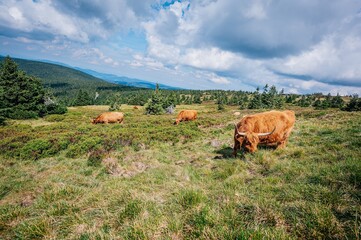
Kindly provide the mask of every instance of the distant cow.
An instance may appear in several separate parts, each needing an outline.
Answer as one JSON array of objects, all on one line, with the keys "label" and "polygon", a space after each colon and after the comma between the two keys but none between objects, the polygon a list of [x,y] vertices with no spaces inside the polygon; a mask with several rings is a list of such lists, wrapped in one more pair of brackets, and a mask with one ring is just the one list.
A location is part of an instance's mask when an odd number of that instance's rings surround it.
[{"label": "distant cow", "polygon": [[257,145],[261,144],[269,146],[276,146],[276,148],[282,148],[286,146],[286,142],[293,128],[295,121],[295,112],[288,110],[284,111],[272,111],[249,115],[244,116],[236,126],[235,124],[234,143],[234,148],[233,155],[236,157],[238,149],[242,148],[250,152],[255,152],[257,149]]},{"label": "distant cow", "polygon": [[93,125],[94,124],[103,123],[107,124],[108,123],[123,123],[124,118],[124,114],[121,112],[106,112],[104,113],[103,113],[96,118],[92,120]]},{"label": "distant cow", "polygon": [[135,106],[132,108],[137,110],[138,108],[139,107]]},{"label": "distant cow", "polygon": [[179,122],[184,121],[188,121],[195,120],[197,117],[197,111],[195,110],[182,110],[178,115],[174,123],[176,125],[180,124],[179,123]]}]

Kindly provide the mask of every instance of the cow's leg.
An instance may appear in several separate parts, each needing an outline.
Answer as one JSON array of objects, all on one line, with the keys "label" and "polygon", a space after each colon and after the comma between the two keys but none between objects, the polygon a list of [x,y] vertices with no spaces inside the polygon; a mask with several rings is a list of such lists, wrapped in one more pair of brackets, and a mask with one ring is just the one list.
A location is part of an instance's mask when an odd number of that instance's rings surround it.
[{"label": "cow's leg", "polygon": [[236,157],[237,157],[237,152],[239,148],[240,150],[240,145],[239,141],[235,140],[233,151],[233,156]]}]

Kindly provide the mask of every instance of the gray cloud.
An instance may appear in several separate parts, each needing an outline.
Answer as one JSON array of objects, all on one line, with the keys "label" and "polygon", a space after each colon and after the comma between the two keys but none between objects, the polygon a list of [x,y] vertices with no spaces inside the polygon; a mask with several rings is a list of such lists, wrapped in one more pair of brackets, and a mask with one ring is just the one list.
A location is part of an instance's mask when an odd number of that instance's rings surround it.
[{"label": "gray cloud", "polygon": [[361,7],[361,2],[353,0],[336,1],[320,0],[313,0],[291,1],[286,0],[250,1],[230,0],[228,1],[211,1],[206,5],[193,4],[188,14],[197,14],[190,17],[190,21],[197,21],[198,25],[197,37],[199,42],[207,43],[221,48],[225,50],[239,52],[249,57],[258,58],[262,58],[283,57],[289,55],[297,54],[308,49],[322,40],[324,36],[331,33],[348,17],[356,14]]},{"label": "gray cloud", "polygon": [[[7,46],[20,46],[24,44],[23,51],[31,47],[25,44],[30,42],[45,54],[60,56],[64,54],[78,53],[74,58],[100,65],[104,63],[127,67],[137,72],[153,71],[153,77],[162,75],[165,79],[192,79],[192,85],[204,89],[208,87],[215,88],[254,90],[255,86],[263,86],[267,83],[292,92],[305,93],[318,91],[322,92],[342,90],[343,93],[361,92],[361,2],[357,0],[301,0],[297,1],[281,0],[185,0],[181,1],[167,0],[91,0],[71,0],[67,1],[57,0],[0,0],[0,38],[10,42]],[[136,45],[136,36],[127,35],[131,30],[146,35],[147,51],[132,49],[132,44],[122,45],[122,41],[130,41]],[[125,48],[131,49],[131,54],[125,53]],[[144,56],[137,59],[131,56]]]},{"label": "gray cloud", "polygon": [[[185,65],[195,68],[214,72],[219,76],[225,75],[244,83],[248,81],[257,87],[267,83],[273,84],[281,88],[290,89],[294,92],[297,87],[299,92],[315,91],[310,86],[322,88],[334,91],[341,86],[349,86],[344,88],[344,92],[356,87],[361,87],[361,68],[360,64],[361,48],[361,2],[354,0],[335,1],[317,0],[290,1],[284,0],[247,1],[243,0],[202,0],[190,2],[190,8],[186,0],[182,4],[177,2],[165,9],[161,10],[159,15],[153,20],[145,24],[149,45],[149,54],[163,61]],[[296,82],[291,87],[287,82]]]}]

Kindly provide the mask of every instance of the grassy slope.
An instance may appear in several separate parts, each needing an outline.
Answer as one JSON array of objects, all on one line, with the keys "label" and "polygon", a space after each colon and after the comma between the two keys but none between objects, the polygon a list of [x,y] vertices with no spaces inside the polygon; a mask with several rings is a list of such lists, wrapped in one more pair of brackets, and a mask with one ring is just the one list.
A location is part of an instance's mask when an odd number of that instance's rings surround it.
[{"label": "grassy slope", "polygon": [[[199,110],[199,120],[172,126],[172,119],[176,116],[147,116],[129,106],[123,106],[126,117],[124,125],[91,125],[88,120],[108,107],[87,107],[73,108],[64,116],[52,116],[34,121],[14,121],[12,125],[0,128],[0,150],[2,157],[0,164],[0,238],[38,239],[42,237],[56,239],[70,238],[81,239],[175,239],[192,238],[215,239],[301,239],[360,238],[361,188],[361,140],[361,113],[351,113],[332,110],[318,111],[307,109],[296,109],[297,121],[288,146],[281,150],[262,148],[256,153],[232,158],[233,124],[239,118],[232,114],[237,108],[228,108],[223,112],[216,111],[216,105],[177,106],[177,110],[191,108]],[[107,160],[97,167],[87,165],[88,157],[108,149]],[[251,112],[242,110],[242,115]]]},{"label": "grassy slope", "polygon": [[[36,61],[22,59],[18,59],[14,58],[13,60],[18,64],[20,69],[24,71],[28,74],[37,77],[42,80],[44,85],[51,88],[55,94],[60,96],[65,95],[74,94],[80,89],[90,91],[95,91],[98,89],[114,89],[112,90],[121,89],[128,89],[129,87],[122,86],[117,84],[109,83],[103,80],[77,70],[69,68],[64,66]],[[0,57],[1,62],[4,57]]]}]

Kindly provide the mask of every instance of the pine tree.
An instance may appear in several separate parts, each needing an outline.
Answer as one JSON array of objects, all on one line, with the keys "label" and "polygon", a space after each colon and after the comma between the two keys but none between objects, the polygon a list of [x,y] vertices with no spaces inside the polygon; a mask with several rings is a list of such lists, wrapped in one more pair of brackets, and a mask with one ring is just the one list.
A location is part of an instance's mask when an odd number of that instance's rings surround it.
[{"label": "pine tree", "polygon": [[345,103],[341,96],[338,93],[337,96],[333,97],[331,100],[331,102],[330,107],[333,108],[341,108],[343,107]]},{"label": "pine tree", "polygon": [[257,88],[255,92],[254,91],[253,96],[251,100],[248,105],[248,108],[251,109],[259,109],[263,108],[262,99],[262,97],[260,93],[259,92],[259,88]]},{"label": "pine tree", "polygon": [[146,114],[157,115],[163,114],[164,112],[163,103],[164,105],[164,100],[159,90],[159,86],[157,83],[156,88],[150,99],[148,99],[148,101],[145,107]]},{"label": "pine tree", "polygon": [[166,97],[163,97],[164,101],[163,99],[163,108],[166,109],[170,107],[171,108],[175,108],[177,104],[177,100],[175,95],[176,94],[172,93]]},{"label": "pine tree", "polygon": [[352,96],[350,100],[342,110],[349,111],[361,111],[361,100],[358,96],[357,94],[356,94]]},{"label": "pine tree", "polygon": [[298,100],[296,104],[299,106],[304,107],[308,107],[310,106],[312,102],[312,98],[309,96],[307,96],[307,99],[305,95],[302,95],[301,99]]},{"label": "pine tree", "polygon": [[45,91],[39,79],[26,75],[23,71],[19,70],[17,64],[8,56],[7,56],[1,66],[0,73],[0,115],[4,117],[19,119],[28,118],[35,118],[46,114],[46,109],[44,103],[44,99]]},{"label": "pine tree", "polygon": [[311,105],[314,107],[316,108],[314,109],[321,109],[322,102],[321,102],[320,98],[315,99],[317,100]]},{"label": "pine tree", "polygon": [[241,110],[246,109],[249,104],[249,102],[248,97],[245,93],[242,98],[241,96],[241,100],[239,102],[239,109]]},{"label": "pine tree", "polygon": [[82,91],[84,90],[80,89],[72,105],[75,106],[82,106],[91,105],[93,103],[93,99],[92,99],[87,91]]},{"label": "pine tree", "polygon": [[193,103],[194,102],[196,104],[201,104],[202,103],[201,96],[200,94],[196,94],[194,97]]}]

